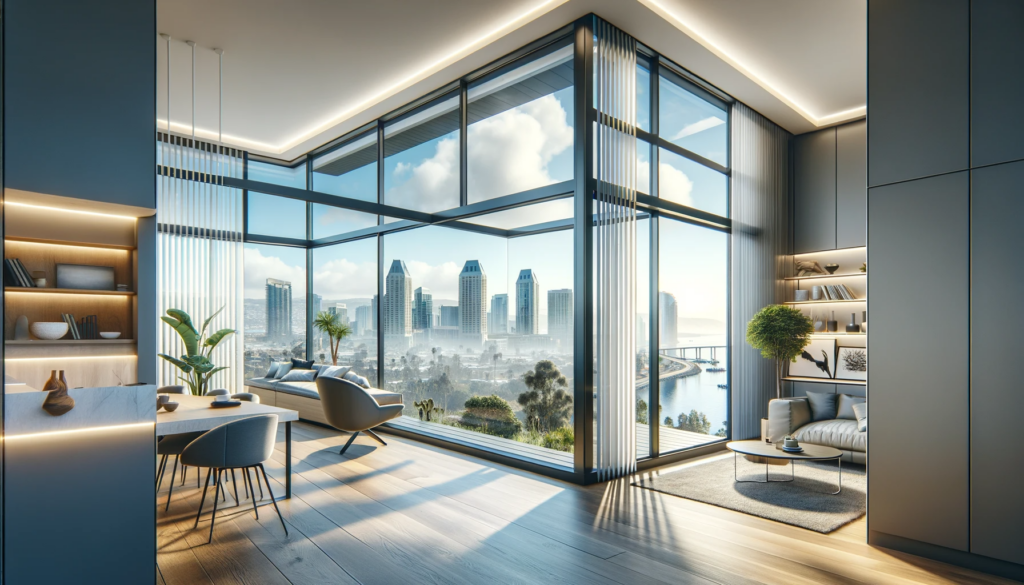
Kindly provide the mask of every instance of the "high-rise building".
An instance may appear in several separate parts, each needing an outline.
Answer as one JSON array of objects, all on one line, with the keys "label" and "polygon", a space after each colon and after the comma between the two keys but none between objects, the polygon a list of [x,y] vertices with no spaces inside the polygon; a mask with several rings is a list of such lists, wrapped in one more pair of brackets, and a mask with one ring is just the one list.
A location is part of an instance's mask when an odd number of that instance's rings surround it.
[{"label": "high-rise building", "polygon": [[379,331],[379,326],[378,322],[379,316],[379,295],[373,295],[371,302],[371,312],[370,319],[371,317],[370,325],[369,329],[374,332]]},{"label": "high-rise building", "polygon": [[478,260],[467,260],[459,276],[459,320],[460,332],[467,341],[478,343],[483,341],[487,333],[486,305],[487,301],[487,276]]},{"label": "high-rise building", "polygon": [[530,269],[522,269],[519,274],[516,284],[516,334],[525,335],[539,334],[539,315],[540,285],[536,273]]},{"label": "high-rise building", "polygon": [[338,303],[333,306],[328,308],[328,312],[332,313],[338,316],[340,324],[349,324],[349,320],[347,308],[347,305],[343,303]]},{"label": "high-rise building", "polygon": [[459,327],[459,306],[440,306],[439,309],[440,312],[439,317],[439,326],[446,327]]},{"label": "high-rise building", "polygon": [[357,335],[365,335],[370,328],[373,320],[371,313],[371,305],[361,305],[355,308],[355,316],[354,333]]},{"label": "high-rise building", "polygon": [[649,332],[646,320],[642,315],[638,314],[636,316],[636,345],[638,349],[647,349],[649,346]]},{"label": "high-rise building", "polygon": [[322,296],[314,293],[312,296],[312,305],[311,310],[314,317],[323,310],[322,307]]},{"label": "high-rise building", "polygon": [[432,295],[429,289],[424,287],[420,287],[414,290],[412,313],[412,326],[414,330],[421,330],[433,328],[433,308]]},{"label": "high-rise building", "polygon": [[268,278],[266,282],[266,297],[267,337],[282,337],[291,335],[292,329],[292,288],[290,282]]},{"label": "high-rise building", "polygon": [[660,330],[659,341],[661,348],[675,348],[678,342],[678,306],[675,296],[670,293],[663,291],[659,293],[659,326]]},{"label": "high-rise building", "polygon": [[548,335],[561,342],[563,348],[571,347],[573,336],[573,326],[574,318],[573,295],[572,289],[558,289],[547,291],[547,307]]},{"label": "high-rise building", "polygon": [[491,297],[490,316],[488,331],[493,334],[503,334],[508,333],[508,294],[496,294]]},{"label": "high-rise building", "polygon": [[386,277],[386,285],[383,316],[384,320],[383,332],[387,335],[411,335],[412,329],[412,279],[404,261],[395,259],[392,264]]}]

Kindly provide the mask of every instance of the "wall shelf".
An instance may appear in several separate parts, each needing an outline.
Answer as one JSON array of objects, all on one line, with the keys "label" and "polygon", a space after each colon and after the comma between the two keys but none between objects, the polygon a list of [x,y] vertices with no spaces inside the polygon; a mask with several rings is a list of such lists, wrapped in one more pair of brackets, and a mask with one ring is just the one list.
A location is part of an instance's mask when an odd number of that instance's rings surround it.
[{"label": "wall shelf", "polygon": [[823,300],[795,301],[791,301],[783,303],[789,305],[820,304],[843,303],[866,303],[866,299],[858,299],[848,300],[842,299],[844,300]]},{"label": "wall shelf", "polygon": [[5,287],[4,292],[23,293],[65,294],[74,295],[94,295],[117,296],[135,296],[136,293],[132,291],[120,291],[100,290],[78,289],[46,288],[26,287]]},{"label": "wall shelf", "polygon": [[63,346],[96,345],[135,345],[135,339],[119,339],[97,339],[75,340],[71,339],[49,340],[6,340],[4,343],[8,346]]},{"label": "wall shelf", "polygon": [[8,236],[3,239],[7,242],[22,242],[36,244],[43,244],[65,246],[84,247],[94,249],[103,249],[125,251],[132,251],[136,249],[134,246],[130,246],[102,243],[91,243],[40,238],[36,238],[16,236]]},{"label": "wall shelf", "polygon": [[844,278],[853,277],[867,277],[867,272],[856,272],[858,273],[834,274],[818,274],[802,276],[785,277],[784,280],[791,281],[795,281],[815,279]]},{"label": "wall shelf", "polygon": [[799,377],[787,376],[782,378],[783,381],[798,382],[804,382],[828,384],[862,386],[866,386],[866,381],[835,379],[804,377]]},{"label": "wall shelf", "polygon": [[815,332],[811,334],[811,337],[823,337],[846,336],[865,336],[868,334],[866,332],[862,332],[848,333],[844,331],[842,332]]}]

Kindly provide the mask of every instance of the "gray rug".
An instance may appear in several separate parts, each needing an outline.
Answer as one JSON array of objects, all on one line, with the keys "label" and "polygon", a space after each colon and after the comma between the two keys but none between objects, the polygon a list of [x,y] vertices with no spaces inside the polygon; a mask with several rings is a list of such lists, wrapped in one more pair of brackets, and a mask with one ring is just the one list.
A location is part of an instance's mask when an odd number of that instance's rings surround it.
[{"label": "gray rug", "polygon": [[[830,495],[836,490],[838,475],[836,462],[796,462],[795,481],[788,483],[773,481],[791,478],[790,466],[769,466],[771,483],[735,483],[733,457],[730,456],[661,476],[641,479],[633,485],[765,518],[822,533],[829,533],[864,515],[866,510],[866,474],[863,466],[843,463],[842,490],[838,495]],[[765,465],[752,463],[739,456],[737,466],[739,479],[765,481]]]}]

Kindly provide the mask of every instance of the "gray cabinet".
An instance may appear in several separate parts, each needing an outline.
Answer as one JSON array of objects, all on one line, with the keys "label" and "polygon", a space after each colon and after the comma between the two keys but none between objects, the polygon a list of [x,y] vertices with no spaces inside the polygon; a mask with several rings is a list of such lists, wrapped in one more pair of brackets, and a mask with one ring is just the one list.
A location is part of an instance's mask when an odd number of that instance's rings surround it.
[{"label": "gray cabinet", "polygon": [[864,246],[866,241],[867,184],[866,169],[866,121],[860,121],[836,127],[836,149],[837,153],[836,174],[836,248],[846,248]]},{"label": "gray cabinet", "polygon": [[834,128],[797,136],[794,140],[794,192],[793,209],[794,231],[794,253],[834,249],[836,245],[836,136]]},{"label": "gray cabinet", "polygon": [[1024,277],[1020,269],[1020,255],[1024,247],[1024,234],[1019,225],[1024,209],[1024,161],[972,171],[972,212],[971,251],[972,273],[971,322],[971,552],[1024,565],[1024,499],[1020,496],[1024,479],[1024,424],[1020,421],[1024,408],[1024,394],[1020,389],[1020,347],[1019,325],[1024,321],[1024,306],[1019,299]]},{"label": "gray cabinet", "polygon": [[869,187],[956,171],[968,168],[970,148],[969,133],[970,95],[969,48],[970,0],[870,0],[868,7],[868,39]]},{"label": "gray cabinet", "polygon": [[870,189],[868,210],[870,227],[868,249],[870,314],[869,425],[870,467],[868,521],[872,532],[879,532],[961,551],[968,550],[969,462],[969,427],[968,357],[970,353],[968,314],[970,277],[968,250],[970,209],[968,172],[963,172]]},{"label": "gray cabinet", "polygon": [[1024,36],[1020,31],[1024,18],[1024,3],[1019,0],[984,0],[971,3],[971,130],[972,166],[976,167],[1015,160],[1024,159],[1024,142],[1020,138],[1024,131],[1024,77],[1020,74],[1024,69]]}]

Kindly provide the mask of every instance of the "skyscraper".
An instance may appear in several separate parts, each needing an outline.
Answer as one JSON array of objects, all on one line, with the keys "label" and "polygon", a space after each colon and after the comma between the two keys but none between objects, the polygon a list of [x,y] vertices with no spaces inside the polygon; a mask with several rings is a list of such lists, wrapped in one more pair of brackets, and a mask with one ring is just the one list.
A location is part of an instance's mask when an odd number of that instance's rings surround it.
[{"label": "skyscraper", "polygon": [[459,307],[455,306],[441,306],[439,309],[440,313],[439,326],[446,327],[459,327]]},{"label": "skyscraper", "polygon": [[367,331],[372,329],[372,323],[374,319],[371,312],[371,305],[362,305],[355,308],[355,329],[354,333],[357,335],[365,335]]},{"label": "skyscraper", "polygon": [[491,297],[490,317],[490,321],[488,329],[490,333],[499,334],[508,333],[508,294],[496,294]]},{"label": "skyscraper", "polygon": [[327,308],[329,312],[337,315],[339,319],[339,323],[344,324],[349,324],[349,320],[347,308],[347,305],[343,303],[336,303],[335,306]]},{"label": "skyscraper", "polygon": [[383,315],[384,319],[383,332],[387,335],[411,335],[412,329],[412,279],[404,261],[395,259],[392,264],[386,278],[386,286]]},{"label": "skyscraper", "polygon": [[314,317],[320,312],[322,311],[322,296],[314,293],[312,296],[312,313]]},{"label": "skyscraper", "polygon": [[487,276],[478,260],[467,260],[459,276],[459,320],[460,332],[467,341],[476,342],[482,342],[487,333],[487,318],[486,314],[487,290]]},{"label": "skyscraper", "polygon": [[522,269],[519,274],[516,284],[516,332],[520,335],[539,334],[539,313],[540,287],[539,280],[534,272],[530,269]]},{"label": "skyscraper", "polygon": [[661,348],[675,348],[678,342],[678,335],[677,331],[678,323],[678,306],[675,296],[670,293],[663,291],[659,293],[659,324],[660,330],[659,341]]},{"label": "skyscraper", "polygon": [[424,287],[420,287],[414,290],[412,314],[412,326],[414,330],[418,330],[431,329],[433,325],[433,308],[432,295],[429,289]]},{"label": "skyscraper", "polygon": [[551,337],[560,341],[563,348],[571,347],[573,336],[574,309],[573,304],[573,289],[557,289],[548,291],[547,298],[548,333]]},{"label": "skyscraper", "polygon": [[646,320],[644,316],[637,314],[636,317],[636,345],[638,349],[648,349],[649,345],[649,332]]},{"label": "skyscraper", "polygon": [[374,332],[379,332],[379,326],[378,322],[379,316],[379,295],[373,295],[371,302],[371,318],[370,325],[369,329]]},{"label": "skyscraper", "polygon": [[268,338],[289,336],[292,331],[292,288],[290,282],[269,278],[266,282],[266,306],[267,325],[266,330]]}]

